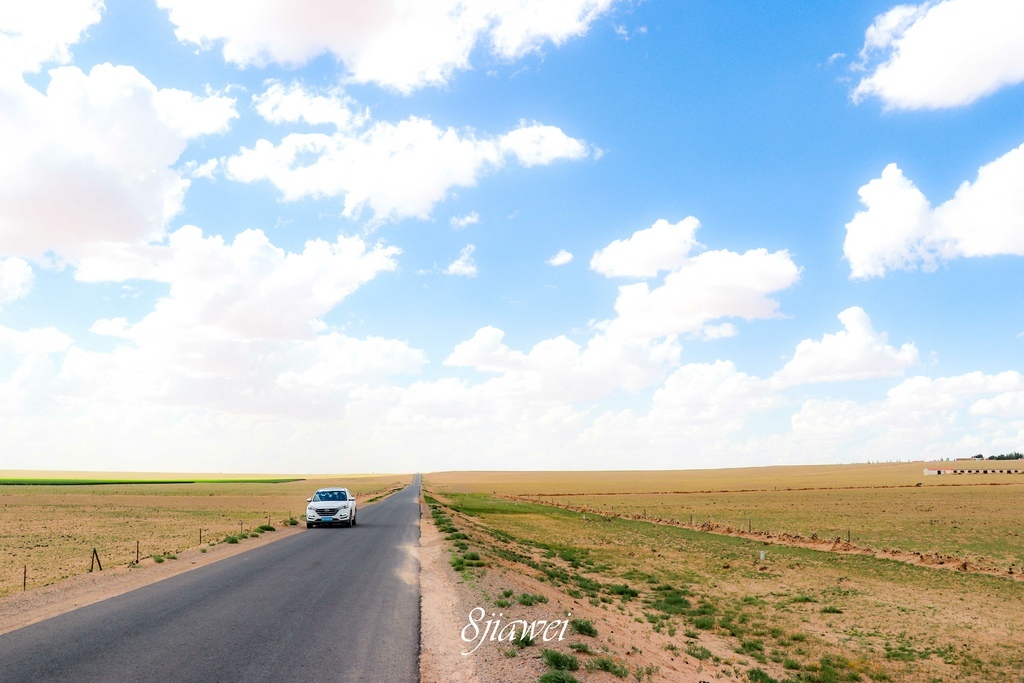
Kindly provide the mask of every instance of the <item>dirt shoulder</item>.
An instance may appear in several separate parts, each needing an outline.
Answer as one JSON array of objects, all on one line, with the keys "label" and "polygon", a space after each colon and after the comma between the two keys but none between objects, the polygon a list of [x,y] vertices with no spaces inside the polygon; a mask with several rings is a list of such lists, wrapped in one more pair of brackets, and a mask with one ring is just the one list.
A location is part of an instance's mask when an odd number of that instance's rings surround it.
[{"label": "dirt shoulder", "polygon": [[[580,668],[572,674],[583,683],[610,683],[624,680],[604,670],[586,671],[586,662],[606,658],[628,670],[630,676],[643,669],[642,680],[704,683],[723,674],[710,664],[665,647],[672,639],[653,632],[647,625],[636,620],[640,615],[573,599],[555,587],[524,572],[522,567],[488,556],[486,571],[456,572],[450,565],[452,546],[434,524],[429,507],[423,504],[421,523],[421,651],[420,666],[422,683],[444,683],[450,681],[478,681],[482,683],[534,683],[549,669],[542,658],[542,650],[551,649],[578,657]],[[597,628],[597,636],[583,636],[566,629],[562,640],[554,637],[548,643],[537,637],[536,645],[520,649],[504,641],[474,638],[474,629],[469,626],[472,609],[484,609],[479,633],[485,633],[487,619],[500,619],[505,626],[516,620],[588,620]],[[457,526],[477,537],[482,534],[468,518],[452,513]],[[516,599],[523,595],[542,596],[542,602],[525,607]],[[725,643],[704,641],[715,653],[730,654]],[[586,644],[591,652],[583,654],[568,647],[575,643]]]}]

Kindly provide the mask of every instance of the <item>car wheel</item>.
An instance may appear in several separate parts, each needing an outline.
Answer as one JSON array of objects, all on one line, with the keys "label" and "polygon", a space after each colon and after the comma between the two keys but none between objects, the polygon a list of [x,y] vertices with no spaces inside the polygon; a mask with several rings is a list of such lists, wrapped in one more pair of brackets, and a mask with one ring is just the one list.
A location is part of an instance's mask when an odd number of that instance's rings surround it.
[{"label": "car wheel", "polygon": [[353,514],[351,524],[352,526],[356,526],[357,522],[357,519],[355,514]]},{"label": "car wheel", "polygon": [[307,529],[313,528],[314,524],[307,522],[306,525]]}]

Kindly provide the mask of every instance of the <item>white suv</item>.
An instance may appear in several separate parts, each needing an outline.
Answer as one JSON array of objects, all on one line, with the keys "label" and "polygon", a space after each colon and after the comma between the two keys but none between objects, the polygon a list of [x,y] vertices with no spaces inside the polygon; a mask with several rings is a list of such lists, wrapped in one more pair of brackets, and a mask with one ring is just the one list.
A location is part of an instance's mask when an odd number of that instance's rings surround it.
[{"label": "white suv", "polygon": [[357,503],[347,488],[339,488],[332,487],[318,489],[312,498],[307,498],[306,521],[307,528],[318,526],[344,525],[350,527],[356,525]]}]

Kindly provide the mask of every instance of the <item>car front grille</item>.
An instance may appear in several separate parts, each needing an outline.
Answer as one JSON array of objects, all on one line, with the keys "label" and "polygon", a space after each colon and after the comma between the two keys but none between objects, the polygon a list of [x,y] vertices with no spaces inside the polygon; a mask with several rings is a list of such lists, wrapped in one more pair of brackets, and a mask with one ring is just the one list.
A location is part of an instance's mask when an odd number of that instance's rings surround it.
[{"label": "car front grille", "polygon": [[328,509],[321,509],[317,510],[318,515],[323,516],[333,516],[338,513],[340,508],[332,508]]}]

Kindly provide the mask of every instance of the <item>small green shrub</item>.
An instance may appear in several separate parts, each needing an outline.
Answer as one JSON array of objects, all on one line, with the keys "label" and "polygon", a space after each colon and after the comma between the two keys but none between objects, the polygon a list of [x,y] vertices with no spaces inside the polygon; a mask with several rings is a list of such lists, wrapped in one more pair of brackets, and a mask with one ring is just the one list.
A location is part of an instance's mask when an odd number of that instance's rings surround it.
[{"label": "small green shrub", "polygon": [[612,674],[620,678],[625,678],[629,675],[629,671],[625,665],[618,663],[610,657],[605,656],[589,660],[586,664],[586,669],[588,672],[599,671],[604,671]]},{"label": "small green shrub", "polygon": [[535,645],[535,639],[524,629],[513,641],[514,645],[521,649]]},{"label": "small green shrub", "polygon": [[538,683],[579,683],[578,679],[567,671],[561,670],[553,670],[544,674],[538,679]]},{"label": "small green shrub", "polygon": [[784,669],[789,670],[799,670],[801,667],[800,663],[796,660],[791,658],[786,658],[782,663]]},{"label": "small green shrub", "polygon": [[792,598],[791,602],[796,603],[813,603],[818,601],[814,598],[807,595],[799,595]]},{"label": "small green shrub", "polygon": [[625,584],[611,584],[606,586],[606,589],[610,594],[622,596],[623,602],[639,595],[639,591],[630,587]]},{"label": "small green shrub", "polygon": [[712,653],[705,647],[697,645],[694,643],[689,643],[686,648],[686,653],[690,656],[702,661],[712,657]]},{"label": "small green shrub", "polygon": [[277,530],[273,525],[267,524],[263,524],[256,528],[257,531],[264,532],[272,532]]},{"label": "small green shrub", "polygon": [[569,649],[584,654],[593,654],[593,652],[590,648],[588,644],[580,642],[575,642],[568,645]]},{"label": "small green shrub", "polygon": [[748,671],[747,674],[748,679],[753,683],[779,683],[776,679],[767,674],[766,672],[759,668],[755,668]]},{"label": "small green shrub", "polygon": [[207,552],[207,548],[203,547],[205,548],[200,548],[200,552],[202,553],[206,553]]},{"label": "small green shrub", "polygon": [[504,589],[502,592],[502,597],[506,598],[510,598],[514,595],[514,591],[511,589]]},{"label": "small green shrub", "polygon": [[570,630],[574,633],[586,636],[596,637],[599,633],[590,620],[582,619],[572,619],[570,622]]},{"label": "small green shrub", "polygon": [[825,614],[841,614],[843,613],[841,609],[837,607],[829,605],[822,608],[821,612]]},{"label": "small green shrub", "polygon": [[496,606],[503,608],[509,607],[512,603],[508,600],[502,598],[496,600]]},{"label": "small green shrub", "polygon": [[518,603],[525,606],[531,606],[535,604],[542,604],[548,602],[548,597],[538,594],[522,593],[517,598]]},{"label": "small green shrub", "polygon": [[542,651],[542,657],[545,663],[552,669],[560,670],[575,671],[579,669],[579,660],[575,656],[555,650],[547,649]]},{"label": "small green shrub", "polygon": [[176,554],[172,553],[168,553],[164,555],[164,558],[170,560],[177,560],[178,558]]},{"label": "small green shrub", "polygon": [[236,536],[232,535],[228,535],[225,539],[224,542],[228,544],[236,544],[240,541],[239,540]]},{"label": "small green shrub", "polygon": [[165,558],[162,556],[163,555],[155,554],[151,556],[156,563],[163,563]]},{"label": "small green shrub", "polygon": [[696,628],[703,630],[710,630],[714,628],[715,624],[715,618],[712,616],[700,616],[695,618],[693,623]]}]

